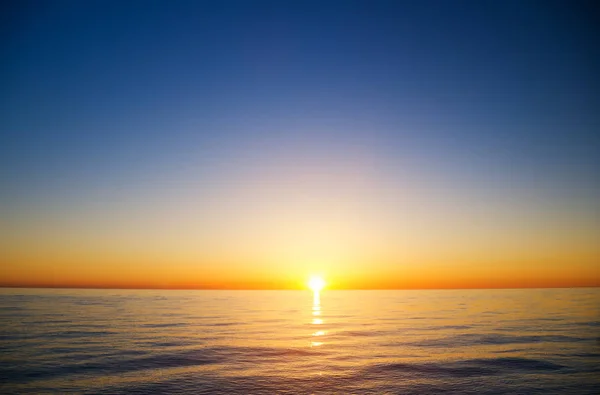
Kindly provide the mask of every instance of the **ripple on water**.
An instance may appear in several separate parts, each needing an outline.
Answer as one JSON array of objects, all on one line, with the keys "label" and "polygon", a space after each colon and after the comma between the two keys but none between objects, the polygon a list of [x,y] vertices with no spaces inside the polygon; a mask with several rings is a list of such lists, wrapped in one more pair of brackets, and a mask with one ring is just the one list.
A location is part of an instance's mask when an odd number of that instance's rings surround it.
[{"label": "ripple on water", "polygon": [[[543,303],[543,297],[551,298],[555,291],[520,291],[518,295],[509,291],[463,291],[323,292],[318,310],[314,309],[312,296],[301,292],[165,292],[161,294],[130,291],[95,291],[94,297],[82,296],[76,290],[47,291],[47,295],[0,296],[0,348],[3,357],[0,366],[0,393],[118,393],[262,394],[343,393],[370,394],[393,393],[412,394],[455,393],[597,394],[600,387],[598,333],[600,322],[590,311],[591,300],[600,300],[600,290],[560,290],[561,303]],[[522,296],[523,301],[536,300],[535,312],[514,308]]]}]

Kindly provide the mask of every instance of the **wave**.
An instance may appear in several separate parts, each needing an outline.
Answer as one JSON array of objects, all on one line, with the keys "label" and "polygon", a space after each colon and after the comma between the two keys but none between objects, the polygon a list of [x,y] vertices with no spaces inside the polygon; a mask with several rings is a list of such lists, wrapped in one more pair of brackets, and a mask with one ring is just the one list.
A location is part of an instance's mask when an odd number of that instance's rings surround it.
[{"label": "wave", "polygon": [[[536,382],[540,374],[549,373],[566,370],[564,366],[545,361],[522,358],[498,358],[494,359],[473,359],[441,363],[406,363],[374,364],[351,373],[310,377],[254,375],[229,376],[225,377],[208,374],[184,373],[176,378],[171,377],[161,382],[122,384],[109,389],[111,393],[143,394],[150,393],[181,393],[210,394],[217,393],[236,394],[268,394],[275,393],[286,394],[309,393],[357,393],[364,394],[397,393],[419,395],[429,394],[438,392],[447,394],[482,393],[503,394],[501,393],[558,394],[567,387],[562,386],[546,387],[542,393]],[[499,375],[512,372],[521,373],[536,373],[534,382],[522,381],[516,385],[510,381],[498,380]],[[583,383],[577,387],[577,393],[594,393],[592,385]]]},{"label": "wave", "polygon": [[159,328],[176,327],[185,326],[190,324],[184,323],[150,323],[148,324],[142,324],[141,327],[148,328]]},{"label": "wave", "polygon": [[68,338],[91,337],[95,337],[106,336],[116,334],[120,332],[108,330],[96,331],[76,331],[70,330],[72,331],[64,331],[44,334],[50,338]]},{"label": "wave", "polygon": [[429,339],[424,341],[412,342],[411,345],[422,347],[448,347],[474,345],[496,345],[519,344],[537,343],[546,342],[556,342],[575,343],[591,340],[588,338],[563,335],[515,335],[493,334],[459,334],[461,335],[450,336],[437,339]]},{"label": "wave", "polygon": [[521,373],[528,372],[544,372],[562,370],[565,366],[557,364],[547,361],[523,358],[493,358],[491,359],[473,359],[439,363],[435,362],[423,363],[395,363],[374,365],[367,368],[368,372],[374,374],[384,374],[393,373],[405,375],[424,375],[430,378],[447,376],[456,377],[466,377],[492,375],[502,374],[508,371],[513,371]]},{"label": "wave", "polygon": [[87,374],[103,375],[108,374],[116,374],[153,369],[164,369],[195,366],[222,363],[246,363],[250,360],[269,359],[276,358],[280,359],[293,358],[294,362],[298,362],[299,357],[317,356],[323,353],[311,349],[263,347],[222,347],[208,347],[174,353],[167,353],[127,359],[126,357],[131,355],[129,351],[112,353],[112,355],[105,355],[102,360],[94,362],[75,363],[49,366],[43,365],[20,369],[8,367],[0,367],[0,380],[4,382],[26,382],[34,380],[53,378],[72,375]]}]

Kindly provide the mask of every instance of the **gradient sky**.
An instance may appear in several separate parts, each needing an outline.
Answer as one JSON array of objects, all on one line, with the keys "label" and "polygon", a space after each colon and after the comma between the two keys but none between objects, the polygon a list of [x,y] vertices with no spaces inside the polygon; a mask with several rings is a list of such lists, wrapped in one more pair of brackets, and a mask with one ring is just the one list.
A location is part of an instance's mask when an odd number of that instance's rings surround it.
[{"label": "gradient sky", "polygon": [[16,286],[271,288],[301,287],[312,273],[325,275],[331,288],[424,288],[600,285],[600,100],[598,31],[593,2],[520,1],[440,1],[271,1],[51,1],[16,2],[10,10],[3,5],[0,107],[0,285]]}]

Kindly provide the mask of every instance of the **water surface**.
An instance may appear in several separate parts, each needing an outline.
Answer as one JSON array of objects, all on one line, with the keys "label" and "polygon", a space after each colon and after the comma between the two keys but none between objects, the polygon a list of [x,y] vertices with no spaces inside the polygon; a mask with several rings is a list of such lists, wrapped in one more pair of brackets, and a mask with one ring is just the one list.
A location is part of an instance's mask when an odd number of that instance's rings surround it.
[{"label": "water surface", "polygon": [[414,291],[325,291],[316,299],[309,291],[173,291],[0,289],[0,393],[71,393],[308,394],[342,393],[373,394],[429,394],[434,392],[472,394],[600,394],[600,288],[574,289]]}]

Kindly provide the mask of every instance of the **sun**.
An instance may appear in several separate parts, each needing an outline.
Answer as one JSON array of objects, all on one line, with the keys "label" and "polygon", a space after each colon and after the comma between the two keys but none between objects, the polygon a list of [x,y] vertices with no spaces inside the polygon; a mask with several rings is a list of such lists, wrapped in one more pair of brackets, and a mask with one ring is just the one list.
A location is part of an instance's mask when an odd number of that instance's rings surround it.
[{"label": "sun", "polygon": [[308,284],[309,288],[315,292],[318,292],[324,288],[326,284],[322,277],[316,276],[312,276],[308,282]]}]

